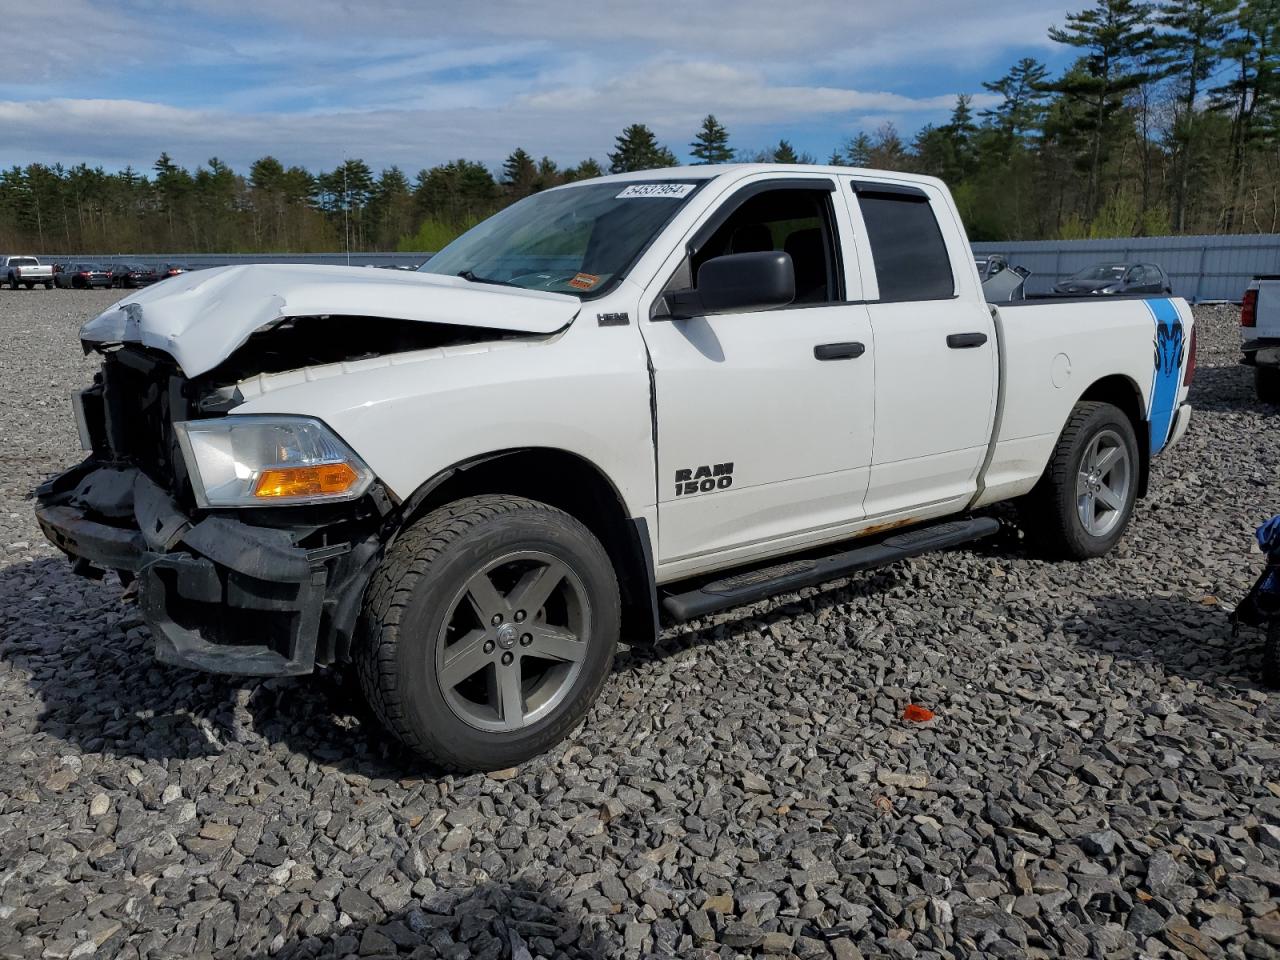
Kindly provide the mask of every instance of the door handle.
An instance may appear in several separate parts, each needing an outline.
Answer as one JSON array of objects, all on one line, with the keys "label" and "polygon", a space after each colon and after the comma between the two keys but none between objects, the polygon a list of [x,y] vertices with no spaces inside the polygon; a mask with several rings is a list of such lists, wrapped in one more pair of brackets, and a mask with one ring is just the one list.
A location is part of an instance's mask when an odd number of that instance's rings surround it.
[{"label": "door handle", "polygon": [[865,345],[860,342],[844,342],[818,345],[814,347],[814,358],[821,361],[840,359],[857,358],[865,352]]},{"label": "door handle", "polygon": [[978,332],[969,333],[953,334],[947,336],[946,341],[949,348],[956,349],[972,348],[980,346],[986,343],[988,338],[986,334]]}]

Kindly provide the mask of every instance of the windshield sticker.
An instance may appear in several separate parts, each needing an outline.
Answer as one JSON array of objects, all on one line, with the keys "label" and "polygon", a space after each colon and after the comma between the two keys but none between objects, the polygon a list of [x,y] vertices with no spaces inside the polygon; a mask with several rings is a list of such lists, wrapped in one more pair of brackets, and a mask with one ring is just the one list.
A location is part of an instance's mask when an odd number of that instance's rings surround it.
[{"label": "windshield sticker", "polygon": [[668,198],[683,198],[690,194],[695,188],[697,184],[689,183],[641,183],[629,185],[618,194],[616,199],[638,198],[645,197]]},{"label": "windshield sticker", "polygon": [[586,290],[590,290],[599,283],[601,278],[599,276],[580,272],[568,281],[568,285],[577,289]]}]

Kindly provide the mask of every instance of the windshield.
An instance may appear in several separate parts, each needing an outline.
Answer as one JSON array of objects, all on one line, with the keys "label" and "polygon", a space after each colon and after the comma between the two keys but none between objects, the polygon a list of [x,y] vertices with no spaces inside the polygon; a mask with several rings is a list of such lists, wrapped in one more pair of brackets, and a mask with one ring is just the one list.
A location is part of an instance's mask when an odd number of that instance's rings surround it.
[{"label": "windshield", "polygon": [[1086,268],[1073,275],[1072,279],[1089,281],[1116,280],[1122,279],[1126,269],[1125,265],[1121,264],[1113,265],[1102,264]]},{"label": "windshield", "polygon": [[16,258],[11,258],[9,262],[11,266],[39,266],[38,262],[36,258],[28,257],[14,257]]},{"label": "windshield", "polygon": [[591,183],[557,189],[527,197],[468,231],[432,257],[420,268],[421,272],[457,276],[468,280],[573,294],[585,298],[597,297],[623,276],[652,240],[706,180]]}]

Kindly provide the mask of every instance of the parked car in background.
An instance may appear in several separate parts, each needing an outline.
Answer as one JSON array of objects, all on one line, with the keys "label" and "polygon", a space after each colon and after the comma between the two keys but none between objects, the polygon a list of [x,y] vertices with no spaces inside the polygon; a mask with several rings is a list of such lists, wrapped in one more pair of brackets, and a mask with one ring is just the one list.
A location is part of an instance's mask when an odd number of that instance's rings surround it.
[{"label": "parked car in background", "polygon": [[14,290],[18,289],[20,285],[32,290],[36,284],[42,284],[47,290],[53,286],[53,272],[51,266],[41,264],[38,258],[31,256],[2,256],[0,260],[0,278]]},{"label": "parked car in background", "polygon": [[112,286],[118,287],[133,288],[144,286],[154,282],[159,279],[155,268],[139,263],[133,262],[114,264],[111,271]]},{"label": "parked car in background", "polygon": [[55,284],[60,287],[77,289],[108,288],[112,285],[112,274],[108,268],[100,264],[89,262],[77,262],[59,265],[54,275]]},{"label": "parked car in background", "polygon": [[983,293],[988,303],[1008,303],[1026,299],[1025,282],[1032,272],[1025,267],[1009,265],[1006,257],[998,254],[975,258]]},{"label": "parked car in background", "polygon": [[155,280],[161,280],[191,271],[188,265],[180,263],[163,263],[156,268],[156,272]]},{"label": "parked car in background", "polygon": [[1166,294],[1172,293],[1168,278],[1162,268],[1154,264],[1104,263],[1091,266],[1054,285],[1053,292],[1058,295],[1087,295]]},{"label": "parked car in background", "polygon": [[1242,338],[1242,363],[1254,367],[1256,392],[1259,400],[1272,404],[1280,404],[1280,275],[1255,277],[1243,296],[1240,321]]}]

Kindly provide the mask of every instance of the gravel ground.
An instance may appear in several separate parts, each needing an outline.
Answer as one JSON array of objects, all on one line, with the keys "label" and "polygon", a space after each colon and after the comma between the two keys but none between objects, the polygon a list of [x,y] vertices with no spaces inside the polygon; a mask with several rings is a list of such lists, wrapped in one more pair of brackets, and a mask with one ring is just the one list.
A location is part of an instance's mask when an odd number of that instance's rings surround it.
[{"label": "gravel ground", "polygon": [[[1258,685],[1259,637],[1232,639],[1226,616],[1261,564],[1249,550],[1252,527],[1280,507],[1280,431],[1236,363],[1234,313],[1202,309],[1196,420],[1179,450],[1159,464],[1132,530],[1111,557],[1083,564],[1046,564],[1028,556],[1015,540],[913,560],[822,592],[809,591],[670,635],[658,650],[624,654],[588,722],[569,743],[516,771],[465,777],[437,776],[392,745],[334,675],[253,683],[194,674],[153,664],[147,632],[113,580],[84,582],[43,542],[31,517],[30,488],[78,457],[67,397],[93,370],[75,342],[78,325],[118,296],[112,292],[0,292],[4,382],[0,609],[0,958],[395,956],[473,958],[795,955],[799,957],[1280,957],[1280,696]],[[902,720],[908,702],[937,712],[929,723]]]}]

